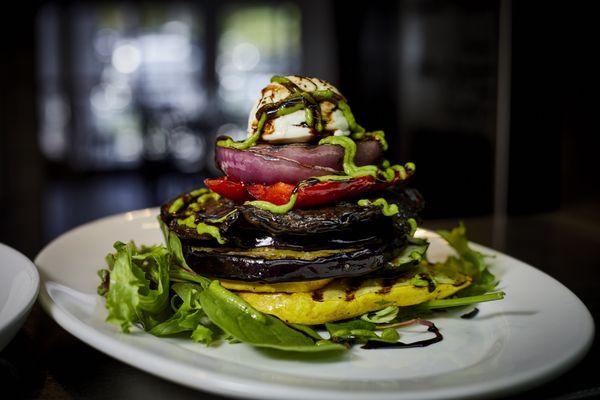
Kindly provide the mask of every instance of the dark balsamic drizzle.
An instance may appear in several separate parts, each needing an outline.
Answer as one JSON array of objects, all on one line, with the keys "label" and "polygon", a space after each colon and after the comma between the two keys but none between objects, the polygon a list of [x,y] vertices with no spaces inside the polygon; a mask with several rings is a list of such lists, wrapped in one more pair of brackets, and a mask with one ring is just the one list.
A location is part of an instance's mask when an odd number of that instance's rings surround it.
[{"label": "dark balsamic drizzle", "polygon": [[303,102],[302,96],[291,96],[287,98],[275,103],[270,103],[263,106],[257,110],[256,115],[257,120],[259,120],[263,113],[267,113],[267,120],[271,119],[275,117],[277,112],[282,109],[292,107]]},{"label": "dark balsamic drizzle", "polygon": [[399,342],[391,343],[382,342],[376,341],[369,341],[364,345],[360,347],[363,349],[368,349],[391,348],[409,348],[426,347],[433,344],[437,343],[443,340],[443,335],[438,331],[440,330],[432,323],[428,327],[427,331],[436,334],[433,338],[421,340],[410,343]]},{"label": "dark balsamic drizzle", "polygon": [[[287,78],[276,82],[284,87],[291,93],[288,97],[278,102],[266,104],[259,108],[255,115],[258,122],[265,113],[266,119],[265,124],[277,116],[278,112],[302,103],[305,109],[309,109],[313,117],[313,123],[308,126],[310,124],[304,123],[309,127],[313,133],[318,133],[315,131],[323,129],[321,109],[318,101],[308,92],[304,90]],[[330,101],[335,102],[344,98],[336,94]],[[303,78],[299,76],[297,78]]]},{"label": "dark balsamic drizzle", "polygon": [[474,308],[473,310],[467,313],[460,316],[460,318],[465,319],[471,319],[478,315],[479,311],[479,309],[478,308]]}]

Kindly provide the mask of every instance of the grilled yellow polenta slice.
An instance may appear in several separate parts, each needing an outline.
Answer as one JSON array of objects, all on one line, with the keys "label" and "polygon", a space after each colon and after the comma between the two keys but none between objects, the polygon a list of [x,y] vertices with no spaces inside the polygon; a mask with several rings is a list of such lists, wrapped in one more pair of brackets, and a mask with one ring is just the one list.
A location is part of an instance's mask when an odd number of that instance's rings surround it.
[{"label": "grilled yellow polenta slice", "polygon": [[295,293],[261,293],[241,292],[237,294],[259,311],[276,316],[286,322],[309,325],[314,325],[356,317],[372,311],[378,310],[390,305],[403,306],[415,305],[431,300],[447,297],[471,284],[471,278],[463,275],[456,275],[449,279],[446,275],[437,280],[435,274],[430,275],[436,283],[434,288],[413,286],[410,281],[414,275],[391,280],[378,278],[374,279],[336,279],[323,288],[311,292]]},{"label": "grilled yellow polenta slice", "polygon": [[324,279],[308,281],[271,283],[248,282],[231,280],[220,280],[221,285],[229,290],[239,291],[261,293],[286,293],[307,292],[311,292],[324,287],[334,279],[328,278],[329,279]]}]

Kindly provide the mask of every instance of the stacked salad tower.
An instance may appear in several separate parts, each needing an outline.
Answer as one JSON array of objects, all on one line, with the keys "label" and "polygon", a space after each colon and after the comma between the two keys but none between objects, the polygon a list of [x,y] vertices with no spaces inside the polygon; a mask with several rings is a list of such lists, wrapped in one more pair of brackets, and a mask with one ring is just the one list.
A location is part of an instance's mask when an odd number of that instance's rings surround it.
[{"label": "stacked salad tower", "polygon": [[[357,123],[344,96],[332,85],[320,79],[295,76],[274,76],[250,113],[247,139],[238,142],[224,136],[216,141],[215,162],[225,176],[204,181],[207,186],[184,194],[161,206],[159,221],[168,246],[137,247],[133,244],[116,243],[117,252],[107,257],[109,268],[100,272],[102,281],[98,291],[107,297],[108,320],[118,324],[126,331],[135,324],[158,336],[188,332],[193,340],[209,343],[222,339],[293,351],[341,350],[354,343],[364,343],[366,348],[389,346],[400,347],[430,344],[443,338],[434,325],[422,318],[434,310],[502,298],[503,293],[487,293],[497,285],[485,262],[483,255],[469,248],[463,225],[450,232],[439,232],[458,253],[441,264],[426,261],[427,240],[415,237],[423,200],[417,191],[406,186],[415,171],[415,164],[393,164],[383,157],[388,148],[383,131],[368,132]],[[422,322],[436,337],[410,345],[399,341],[397,327]],[[317,328],[325,328],[329,333],[322,337]]]}]

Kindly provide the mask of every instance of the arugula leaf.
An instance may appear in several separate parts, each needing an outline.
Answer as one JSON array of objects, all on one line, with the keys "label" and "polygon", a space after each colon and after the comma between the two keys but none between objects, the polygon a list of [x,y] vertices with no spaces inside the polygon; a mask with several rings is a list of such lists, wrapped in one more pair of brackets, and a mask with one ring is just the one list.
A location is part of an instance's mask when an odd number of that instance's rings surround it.
[{"label": "arugula leaf", "polygon": [[500,300],[504,298],[505,292],[493,292],[480,295],[464,297],[433,300],[423,303],[422,307],[431,310],[435,310],[447,308],[458,307],[470,305],[484,302],[491,301]]},{"label": "arugula leaf", "polygon": [[118,251],[113,256],[113,263],[109,279],[109,285],[107,293],[106,306],[109,312],[107,322],[119,325],[124,332],[128,332],[132,324],[141,323],[146,330],[155,325],[168,308],[169,282],[168,269],[169,252],[164,248],[159,246],[138,249],[133,242],[128,243],[116,242],[113,247]]},{"label": "arugula leaf", "polygon": [[387,323],[381,323],[376,326],[379,328],[389,327],[403,322],[417,318],[422,318],[427,316],[438,310],[449,308],[466,306],[480,303],[490,301],[500,300],[504,298],[504,292],[494,292],[481,295],[456,298],[450,298],[435,300],[431,300],[427,302],[412,306],[403,307],[399,307],[397,316],[392,320]]},{"label": "arugula leaf", "polygon": [[345,350],[344,346],[324,341],[315,342],[312,338],[287,325],[280,320],[272,316],[260,313],[239,297],[224,288],[215,280],[203,291],[198,296],[203,309],[212,322],[234,338],[257,347],[266,347],[290,351],[320,351]]},{"label": "arugula leaf", "polygon": [[476,296],[494,290],[497,285],[497,281],[495,277],[489,270],[485,261],[485,256],[481,253],[470,248],[466,233],[466,229],[462,221],[459,226],[450,231],[443,230],[437,231],[448,243],[457,252],[458,256],[450,256],[445,262],[440,264],[446,269],[457,271],[472,277],[473,281],[467,288],[463,289],[456,294],[457,297]]}]

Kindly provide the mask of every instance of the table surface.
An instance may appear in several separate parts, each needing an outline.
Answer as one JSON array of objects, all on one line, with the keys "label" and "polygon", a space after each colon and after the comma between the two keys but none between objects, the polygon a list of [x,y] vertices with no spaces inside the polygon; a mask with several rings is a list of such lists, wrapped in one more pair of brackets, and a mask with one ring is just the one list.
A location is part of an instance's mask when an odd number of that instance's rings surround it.
[{"label": "table surface", "polygon": [[[146,400],[167,398],[174,399],[217,399],[222,397],[189,389],[148,374],[111,358],[85,344],[62,329],[36,304],[22,329],[15,338],[0,354],[0,380],[2,391],[8,390],[11,398],[57,399],[83,398],[96,399],[105,398],[118,399],[141,398]],[[596,215],[583,216],[581,210],[564,211],[547,214],[509,218],[503,222],[487,217],[465,219],[471,240],[498,249],[535,266],[556,278],[572,290],[588,307],[596,320],[600,320],[600,293],[597,275],[600,257],[600,226]],[[589,353],[575,368],[549,383],[512,398],[516,399],[535,398],[572,399],[600,397],[600,387],[596,376],[588,371],[595,371],[600,361],[598,346],[595,342]],[[435,220],[424,224],[429,229],[449,228],[455,225],[457,221]]]}]

